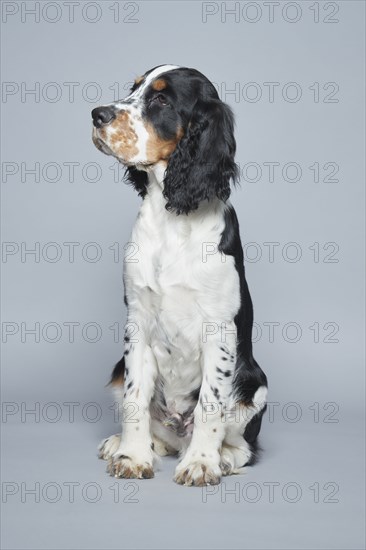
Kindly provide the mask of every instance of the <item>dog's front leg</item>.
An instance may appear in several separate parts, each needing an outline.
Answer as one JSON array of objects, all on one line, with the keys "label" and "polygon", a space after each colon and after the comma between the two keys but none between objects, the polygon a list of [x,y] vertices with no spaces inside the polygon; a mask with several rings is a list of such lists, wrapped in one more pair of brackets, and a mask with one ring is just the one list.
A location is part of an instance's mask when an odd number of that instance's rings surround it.
[{"label": "dog's front leg", "polygon": [[202,383],[198,402],[194,412],[194,426],[191,443],[176,470],[174,479],[178,484],[201,486],[219,483],[221,478],[220,457],[221,446],[225,436],[225,422],[226,412],[229,407],[229,401],[232,391],[232,382],[236,358],[236,328],[234,322],[225,324],[215,335],[208,336],[202,346]]},{"label": "dog's front leg", "polygon": [[[129,321],[126,326],[125,349],[125,371],[124,396],[122,410],[122,434],[119,448],[114,454],[108,465],[108,471],[112,476],[124,478],[150,478],[154,476],[153,465],[153,448],[150,427],[150,418],[149,405],[154,392],[154,387],[157,371],[156,362],[151,349],[147,344],[142,322],[138,323]],[[139,326],[136,338],[129,336],[129,328]]]}]

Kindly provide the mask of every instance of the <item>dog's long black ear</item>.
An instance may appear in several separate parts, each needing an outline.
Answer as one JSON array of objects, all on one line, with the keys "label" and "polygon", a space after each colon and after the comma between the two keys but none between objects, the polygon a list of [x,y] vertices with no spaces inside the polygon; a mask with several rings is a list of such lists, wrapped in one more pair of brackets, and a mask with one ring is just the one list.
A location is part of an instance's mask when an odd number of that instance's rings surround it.
[{"label": "dog's long black ear", "polygon": [[234,135],[234,120],[231,108],[218,99],[205,100],[199,99],[196,103],[185,134],[170,157],[164,178],[164,195],[167,200],[166,208],[179,214],[189,212],[198,208],[200,202],[217,197],[223,201],[227,200],[230,194],[230,181],[237,179],[238,169],[234,159],[236,147]]},{"label": "dog's long black ear", "polygon": [[146,172],[144,171],[137,170],[137,168],[133,166],[127,167],[124,174],[124,178],[127,183],[131,184],[142,198],[146,195],[148,182],[148,177]]}]

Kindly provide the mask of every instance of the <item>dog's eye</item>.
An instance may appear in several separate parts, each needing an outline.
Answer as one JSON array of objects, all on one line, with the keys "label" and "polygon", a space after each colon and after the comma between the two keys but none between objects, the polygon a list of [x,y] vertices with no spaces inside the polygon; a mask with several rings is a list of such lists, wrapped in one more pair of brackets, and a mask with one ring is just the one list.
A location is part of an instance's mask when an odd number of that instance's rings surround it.
[{"label": "dog's eye", "polygon": [[164,106],[167,106],[169,104],[165,96],[161,94],[159,94],[153,98],[152,101],[152,102],[156,102]]}]

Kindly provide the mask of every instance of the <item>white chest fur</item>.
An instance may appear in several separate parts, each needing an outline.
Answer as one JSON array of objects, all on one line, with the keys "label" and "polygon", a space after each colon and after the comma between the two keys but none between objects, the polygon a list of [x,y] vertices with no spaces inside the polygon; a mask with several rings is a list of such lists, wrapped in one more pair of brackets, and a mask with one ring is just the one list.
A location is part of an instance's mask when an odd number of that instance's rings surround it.
[{"label": "white chest fur", "polygon": [[207,204],[191,214],[178,216],[166,210],[161,186],[153,177],[149,184],[148,194],[143,202],[131,236],[131,241],[137,252],[131,260],[127,259],[124,266],[124,282],[129,311],[129,320],[143,324],[143,330],[156,358],[160,375],[164,382],[164,392],[175,410],[184,408],[184,403],[179,403],[190,392],[197,389],[201,383],[201,368],[200,359],[204,332],[207,324],[231,322],[236,314],[240,304],[239,279],[232,256],[226,256],[217,250],[225,227],[223,203]]}]

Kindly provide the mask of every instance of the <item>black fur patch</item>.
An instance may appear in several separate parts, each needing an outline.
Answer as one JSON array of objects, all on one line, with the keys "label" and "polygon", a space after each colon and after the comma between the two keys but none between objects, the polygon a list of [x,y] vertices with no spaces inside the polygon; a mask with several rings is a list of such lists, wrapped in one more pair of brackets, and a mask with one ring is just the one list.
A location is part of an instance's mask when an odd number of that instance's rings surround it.
[{"label": "black fur patch", "polygon": [[[237,356],[233,386],[236,401],[245,405],[251,405],[255,393],[260,386],[267,386],[267,379],[264,373],[253,357],[252,346],[253,307],[245,275],[243,251],[241,243],[239,225],[234,208],[230,206],[225,210],[225,228],[222,234],[219,249],[223,254],[234,256],[235,266],[239,276],[241,301],[240,308],[235,318],[235,322],[237,329]],[[251,420],[246,428],[244,436],[247,441],[248,436],[252,445],[259,432],[261,424],[261,420],[264,410]]]},{"label": "black fur patch", "polygon": [[170,158],[167,168],[164,183],[164,195],[167,200],[166,208],[179,214],[186,214],[197,209],[201,202],[216,197],[225,202],[230,197],[230,180],[236,180],[238,171],[234,159],[236,146],[233,131],[233,116],[230,108],[218,99],[197,99],[190,119],[189,126]]},{"label": "black fur patch", "polygon": [[124,176],[125,181],[133,186],[141,197],[144,198],[147,192],[148,178],[147,173],[139,170],[135,166],[131,166],[126,168]]}]

